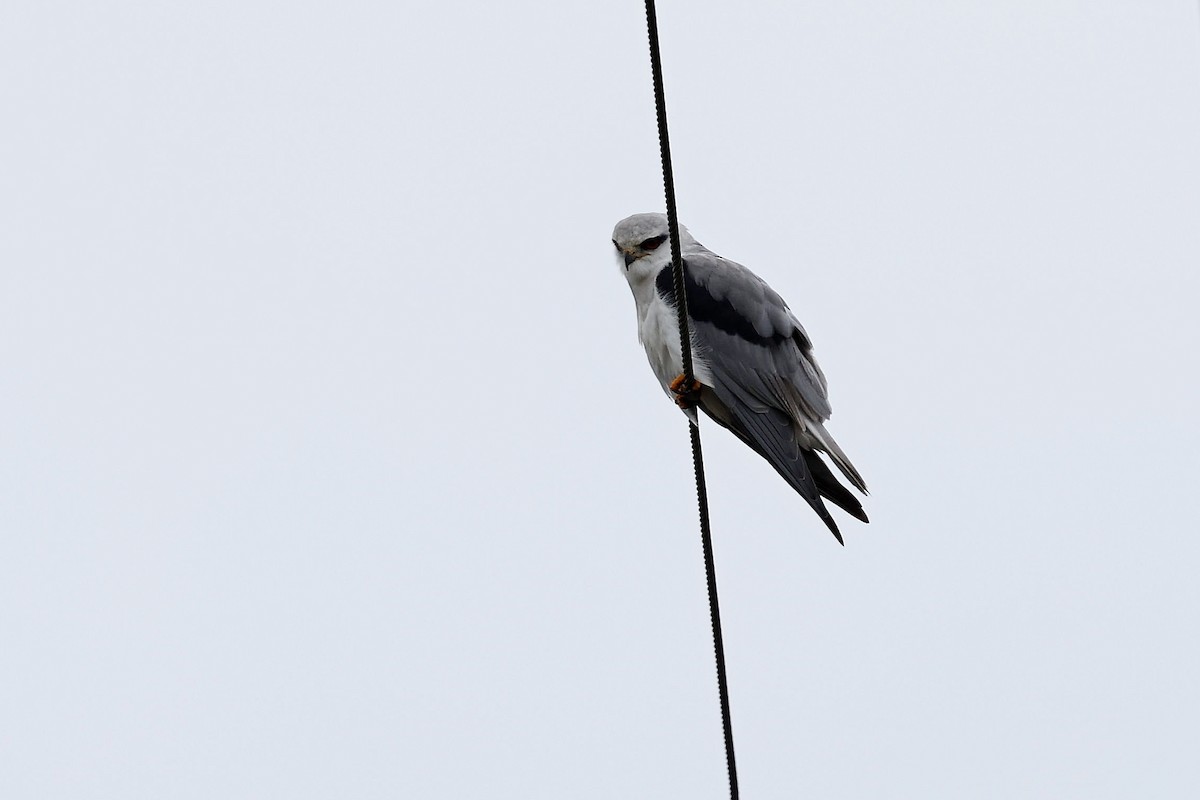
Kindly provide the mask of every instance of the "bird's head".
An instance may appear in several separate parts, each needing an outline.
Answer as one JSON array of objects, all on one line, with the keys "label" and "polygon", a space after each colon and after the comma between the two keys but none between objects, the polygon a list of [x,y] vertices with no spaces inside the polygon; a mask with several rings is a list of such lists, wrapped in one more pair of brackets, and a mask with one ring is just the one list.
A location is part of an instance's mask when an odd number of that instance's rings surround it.
[{"label": "bird's head", "polygon": [[[628,217],[615,226],[612,237],[618,260],[629,283],[641,282],[648,279],[653,280],[661,269],[671,262],[671,252],[666,215],[659,213],[643,213]],[[692,240],[681,224],[680,229],[681,242],[685,244]]]}]

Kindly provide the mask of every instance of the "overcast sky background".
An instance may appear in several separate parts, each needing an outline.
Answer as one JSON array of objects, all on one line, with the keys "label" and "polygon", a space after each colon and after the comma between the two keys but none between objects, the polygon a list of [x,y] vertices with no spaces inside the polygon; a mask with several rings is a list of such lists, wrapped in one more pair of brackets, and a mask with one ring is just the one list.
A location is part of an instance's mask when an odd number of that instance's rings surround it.
[{"label": "overcast sky background", "polygon": [[[637,339],[633,302],[608,244],[613,223],[631,213],[663,208],[642,6],[638,3],[8,2],[0,11],[0,796],[7,798],[722,798],[726,785],[686,424],[653,380]],[[845,549],[764,462],[714,425],[703,426],[742,791],[746,798],[1192,798],[1200,793],[1198,385],[1200,226],[1200,10],[1194,0],[664,3],[660,12],[680,215],[700,241],[766,277],[806,324],[831,385],[833,432],[871,485],[869,527],[842,516]]]}]

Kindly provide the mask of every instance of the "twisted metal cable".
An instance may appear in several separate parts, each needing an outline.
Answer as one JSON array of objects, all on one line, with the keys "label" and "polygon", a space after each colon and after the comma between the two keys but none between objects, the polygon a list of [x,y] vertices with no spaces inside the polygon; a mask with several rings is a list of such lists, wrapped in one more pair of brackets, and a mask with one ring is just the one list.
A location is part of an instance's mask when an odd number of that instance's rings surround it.
[{"label": "twisted metal cable", "polygon": [[[654,0],[645,0],[653,82],[666,204],[681,343],[682,364],[685,386],[691,386],[695,380],[683,263],[675,200],[657,22]],[[739,796],[723,643],[702,451],[698,423],[689,425],[698,500],[700,525],[710,611],[730,794],[731,800],[738,800]]]}]

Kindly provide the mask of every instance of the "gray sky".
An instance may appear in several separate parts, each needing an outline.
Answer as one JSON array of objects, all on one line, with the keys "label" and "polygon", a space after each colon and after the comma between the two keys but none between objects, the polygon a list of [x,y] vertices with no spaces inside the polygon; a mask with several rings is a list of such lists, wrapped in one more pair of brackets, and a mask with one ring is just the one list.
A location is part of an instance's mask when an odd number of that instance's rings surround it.
[{"label": "gray sky", "polygon": [[[614,222],[663,205],[640,3],[93,3],[13,0],[0,10],[0,448],[0,796],[7,798],[722,798],[726,785],[685,422],[656,385],[637,342],[632,300],[609,249]],[[1180,798],[1197,796],[1200,427],[1196,426],[1200,212],[1200,13],[1194,0],[664,3],[660,11],[681,218],[704,244],[757,270],[787,299],[814,339],[836,410],[830,428],[872,486],[869,527],[844,519],[844,550],[767,464],[713,425],[704,427],[742,793],[759,798]]]}]

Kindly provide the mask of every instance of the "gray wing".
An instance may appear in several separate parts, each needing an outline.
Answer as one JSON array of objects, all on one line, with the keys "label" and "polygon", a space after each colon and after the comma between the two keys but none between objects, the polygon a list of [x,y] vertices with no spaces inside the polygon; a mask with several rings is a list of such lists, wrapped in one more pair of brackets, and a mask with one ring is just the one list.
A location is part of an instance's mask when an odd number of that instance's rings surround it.
[{"label": "gray wing", "polygon": [[[812,346],[806,332],[778,294],[747,268],[697,247],[686,254],[688,304],[698,356],[713,374],[713,385],[701,395],[701,406],[714,420],[725,426],[766,459],[813,508],[841,542],[841,535],[820,498],[824,496],[860,519],[867,519],[859,501],[836,481],[812,448],[815,442],[822,450],[829,439],[839,468],[844,457],[821,424],[831,414],[826,380],[812,354]],[[857,486],[862,482],[851,466],[847,475]]]},{"label": "gray wing", "polygon": [[695,337],[705,360],[754,411],[762,413],[770,409],[783,410],[800,423],[820,424],[831,415],[826,379],[812,355],[812,344],[803,328],[779,295],[746,267],[701,249],[687,254],[685,261],[689,278],[687,290],[690,317],[695,321]]}]

